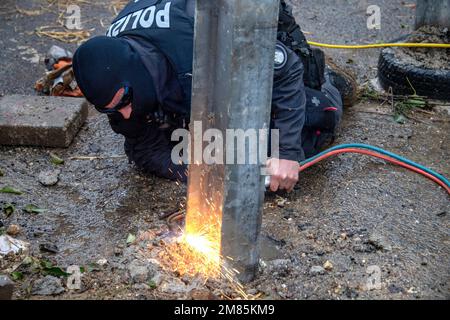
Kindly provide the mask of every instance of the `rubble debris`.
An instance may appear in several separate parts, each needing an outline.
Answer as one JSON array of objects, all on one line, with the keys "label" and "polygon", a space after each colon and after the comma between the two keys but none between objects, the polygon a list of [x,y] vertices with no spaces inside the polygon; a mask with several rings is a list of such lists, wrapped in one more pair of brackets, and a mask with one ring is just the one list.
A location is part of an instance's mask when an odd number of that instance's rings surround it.
[{"label": "rubble debris", "polygon": [[130,277],[131,282],[134,283],[146,283],[153,278],[154,278],[157,272],[158,267],[149,262],[136,259],[129,264],[128,269],[128,273]]},{"label": "rubble debris", "polygon": [[13,224],[11,225],[7,228],[6,233],[11,236],[15,236],[19,234],[21,232],[21,228],[17,225]]},{"label": "rubble debris", "polygon": [[405,293],[405,289],[401,287],[396,285],[397,284],[390,284],[388,287],[389,292],[392,294]]},{"label": "rubble debris", "polygon": [[323,268],[328,271],[332,271],[334,267],[332,263],[328,260],[324,263]]},{"label": "rubble debris", "polygon": [[0,236],[0,256],[11,254],[9,253],[17,254],[21,252],[25,252],[27,251],[29,247],[29,243],[19,240],[13,238],[7,235],[2,235],[4,236]]},{"label": "rubble debris", "polygon": [[59,248],[54,244],[50,243],[41,243],[39,246],[40,251],[44,252],[51,253],[55,254],[59,252]]},{"label": "rubble debris", "polygon": [[346,233],[341,233],[340,238],[342,240],[347,240],[349,237],[350,236]]},{"label": "rubble debris", "polygon": [[121,255],[122,255],[123,251],[123,248],[122,248],[118,246],[114,248],[114,255],[117,257]]},{"label": "rubble debris", "polygon": [[0,300],[11,300],[13,295],[14,287],[14,283],[8,276],[4,275],[0,275]]},{"label": "rubble debris", "polygon": [[48,276],[35,282],[33,286],[32,293],[34,295],[47,296],[51,296],[58,295],[64,292],[65,290],[63,287],[61,279],[58,278],[53,276],[48,275]]},{"label": "rubble debris", "polygon": [[106,265],[107,263],[108,265],[108,260],[103,258],[104,259],[100,259],[95,263],[100,266],[101,266],[101,267]]},{"label": "rubble debris", "polygon": [[38,177],[38,181],[44,186],[53,186],[57,184],[59,180],[59,176],[61,172],[60,170],[51,170],[47,171],[43,171],[39,173]]},{"label": "rubble debris", "polygon": [[443,211],[437,214],[438,217],[443,217],[447,215],[447,212],[445,211]]},{"label": "rubble debris", "polygon": [[190,288],[184,283],[181,280],[177,279],[173,279],[169,281],[167,281],[162,283],[159,289],[163,292],[165,293],[172,294],[185,294],[189,292]]},{"label": "rubble debris", "polygon": [[151,287],[149,285],[142,283],[137,283],[132,286],[133,289],[138,290],[149,290]]},{"label": "rubble debris", "polygon": [[54,65],[58,63],[60,60],[64,60],[69,61],[73,58],[73,53],[65,49],[55,45],[53,45],[49,50],[47,54],[44,62],[48,71],[50,71],[54,69]]},{"label": "rubble debris", "polygon": [[347,298],[352,299],[356,299],[359,295],[359,294],[355,289],[348,287],[346,287],[343,292]]},{"label": "rubble debris", "polygon": [[288,200],[286,198],[278,197],[277,198],[276,203],[279,208],[284,208],[287,203],[288,205]]},{"label": "rubble debris", "polygon": [[312,268],[311,266],[310,273],[312,276],[321,275],[325,274],[325,269],[321,266],[313,266]]},{"label": "rubble debris", "polygon": [[372,245],[378,250],[392,251],[392,247],[386,238],[380,234],[376,232],[373,232],[369,237],[368,243]]},{"label": "rubble debris", "polygon": [[218,297],[211,292],[210,290],[206,289],[192,289],[189,293],[189,295],[190,299],[195,300],[218,300]]},{"label": "rubble debris", "polygon": [[276,260],[270,261],[268,264],[270,269],[269,269],[274,275],[285,276],[289,273],[291,264],[291,261],[287,259],[278,259]]},{"label": "rubble debris", "polygon": [[155,273],[157,274],[153,276],[149,283],[151,284],[153,288],[155,288],[161,285],[162,281],[162,274],[160,273]]}]

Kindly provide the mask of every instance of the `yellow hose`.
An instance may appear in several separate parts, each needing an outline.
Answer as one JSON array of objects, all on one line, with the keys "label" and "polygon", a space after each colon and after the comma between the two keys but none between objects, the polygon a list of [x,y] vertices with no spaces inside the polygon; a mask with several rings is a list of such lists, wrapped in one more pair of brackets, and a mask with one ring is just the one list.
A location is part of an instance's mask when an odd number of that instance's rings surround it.
[{"label": "yellow hose", "polygon": [[357,45],[340,45],[326,44],[310,41],[307,42],[313,46],[328,48],[335,49],[369,49],[374,48],[397,47],[405,47],[428,48],[443,48],[450,49],[450,44],[423,43],[383,43],[379,44]]}]

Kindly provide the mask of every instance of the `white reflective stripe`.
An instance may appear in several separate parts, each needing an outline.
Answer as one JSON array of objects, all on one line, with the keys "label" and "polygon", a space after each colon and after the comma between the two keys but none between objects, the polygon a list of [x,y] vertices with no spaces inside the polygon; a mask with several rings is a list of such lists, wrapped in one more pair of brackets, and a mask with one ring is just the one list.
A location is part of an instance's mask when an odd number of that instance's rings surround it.
[{"label": "white reflective stripe", "polygon": [[111,25],[107,32],[107,36],[112,37],[116,37],[121,33],[125,31],[134,30],[140,28],[146,29],[155,26],[162,29],[166,29],[170,28],[170,20],[171,8],[172,2],[167,2],[164,7],[157,10],[157,6],[153,5],[128,14],[117,21]]}]

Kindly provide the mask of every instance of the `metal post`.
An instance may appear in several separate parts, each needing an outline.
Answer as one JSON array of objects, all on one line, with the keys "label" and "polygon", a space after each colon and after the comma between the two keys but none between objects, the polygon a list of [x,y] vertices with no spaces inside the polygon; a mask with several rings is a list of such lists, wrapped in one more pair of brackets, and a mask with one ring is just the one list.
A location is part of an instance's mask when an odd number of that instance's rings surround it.
[{"label": "metal post", "polygon": [[416,30],[423,26],[427,25],[450,28],[450,0],[417,0],[416,15]]},{"label": "metal post", "polygon": [[[269,129],[273,75],[273,70],[279,0],[197,0],[195,32],[193,86],[191,121],[192,146],[198,145],[202,138],[198,125],[201,121],[203,132],[210,128],[219,129],[223,134],[225,147],[230,141],[226,141],[226,129]],[[262,216],[262,208],[264,197],[264,178],[261,174],[261,164],[219,164],[207,165],[197,158],[189,169],[187,229],[200,221],[204,224],[218,224],[221,241],[221,254],[234,269],[238,270],[238,278],[243,282],[251,281],[255,276],[259,262],[259,252],[258,245]],[[246,153],[249,160],[249,148],[247,144]],[[267,149],[266,145],[258,147]]]}]

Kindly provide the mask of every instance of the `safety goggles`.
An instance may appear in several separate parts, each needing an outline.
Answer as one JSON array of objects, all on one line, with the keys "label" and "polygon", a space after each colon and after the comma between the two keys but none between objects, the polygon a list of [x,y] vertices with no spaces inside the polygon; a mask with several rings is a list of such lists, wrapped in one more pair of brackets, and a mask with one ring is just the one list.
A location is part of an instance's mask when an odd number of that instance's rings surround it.
[{"label": "safety goggles", "polygon": [[118,112],[122,109],[130,104],[133,100],[133,91],[131,87],[124,87],[124,92],[119,102],[114,106],[110,108],[101,107],[95,106],[96,110],[101,113],[108,114],[114,114]]}]

